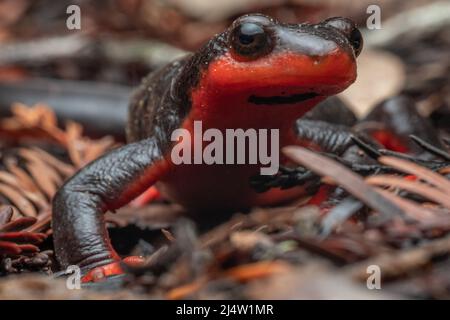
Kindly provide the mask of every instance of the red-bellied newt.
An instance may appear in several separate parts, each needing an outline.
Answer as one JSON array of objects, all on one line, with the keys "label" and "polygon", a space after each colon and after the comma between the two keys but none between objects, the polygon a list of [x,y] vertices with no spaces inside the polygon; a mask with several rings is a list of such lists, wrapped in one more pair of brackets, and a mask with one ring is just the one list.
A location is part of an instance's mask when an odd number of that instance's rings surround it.
[{"label": "red-bellied newt", "polygon": [[356,80],[356,58],[362,49],[363,42],[361,34],[352,21],[344,18],[331,18],[317,24],[284,24],[263,15],[253,14],[240,17],[227,29],[214,37],[195,53],[176,61],[149,75],[131,99],[127,129],[128,144],[114,150],[91,163],[76,174],[58,191],[53,201],[53,232],[56,256],[61,266],[78,265],[84,274],[84,282],[120,273],[120,258],[111,246],[102,213],[122,207],[154,184],[166,198],[199,211],[230,210],[259,205],[275,204],[302,194],[302,187],[285,190],[275,189],[259,194],[250,187],[249,178],[259,173],[260,164],[238,165],[205,164],[199,165],[175,165],[169,156],[174,143],[171,139],[172,132],[179,127],[193,133],[193,121],[201,121],[204,129],[213,128],[223,131],[229,128],[279,129],[279,147],[296,144],[342,155],[353,147],[348,128],[319,121],[301,118],[321,101],[344,90]]}]

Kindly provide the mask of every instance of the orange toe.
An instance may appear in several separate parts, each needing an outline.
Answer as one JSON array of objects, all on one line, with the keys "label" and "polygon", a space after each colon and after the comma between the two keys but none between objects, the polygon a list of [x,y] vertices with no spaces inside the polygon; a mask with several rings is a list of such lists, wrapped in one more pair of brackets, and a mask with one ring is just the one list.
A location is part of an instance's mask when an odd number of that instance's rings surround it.
[{"label": "orange toe", "polygon": [[[81,280],[83,283],[92,282],[98,282],[103,281],[107,278],[111,276],[125,274],[121,265],[121,261],[116,261],[111,263],[101,266],[95,268],[91,270],[85,275],[83,276]],[[138,266],[143,264],[145,260],[143,257],[137,256],[130,256],[123,259],[123,263],[124,263],[130,266]]]}]

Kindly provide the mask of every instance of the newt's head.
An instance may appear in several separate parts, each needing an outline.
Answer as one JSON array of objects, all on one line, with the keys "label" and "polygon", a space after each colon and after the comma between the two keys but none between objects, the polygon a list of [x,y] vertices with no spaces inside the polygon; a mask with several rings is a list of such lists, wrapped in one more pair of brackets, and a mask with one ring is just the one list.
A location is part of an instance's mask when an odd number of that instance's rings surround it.
[{"label": "newt's head", "polygon": [[362,48],[362,39],[361,34],[352,21],[344,18],[331,18],[317,24],[283,24],[264,15],[253,14],[240,17],[224,32],[213,39],[198,53],[197,63],[206,66],[202,68],[198,84],[193,89],[193,99],[197,93],[203,98],[212,98],[212,95],[235,102],[244,100],[247,104],[260,105],[294,105],[310,101],[315,103],[326,97],[341,92],[356,80],[356,59]]}]

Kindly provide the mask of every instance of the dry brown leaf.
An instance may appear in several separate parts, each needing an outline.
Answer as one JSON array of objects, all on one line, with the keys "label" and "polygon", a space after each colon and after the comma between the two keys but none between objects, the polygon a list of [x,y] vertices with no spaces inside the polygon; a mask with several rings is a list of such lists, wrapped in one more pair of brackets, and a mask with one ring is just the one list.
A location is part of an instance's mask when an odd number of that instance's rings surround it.
[{"label": "dry brown leaf", "polygon": [[175,288],[171,290],[166,294],[166,298],[170,300],[179,300],[187,297],[194,294],[196,292],[201,289],[206,282],[206,279],[202,278],[200,278],[191,283]]},{"label": "dry brown leaf", "polygon": [[0,181],[4,182],[5,184],[10,186],[14,188],[26,197],[32,202],[37,205],[41,209],[46,208],[48,205],[46,199],[39,194],[40,193],[34,192],[37,190],[29,190],[27,185],[23,184],[17,177],[5,171],[0,171]]},{"label": "dry brown leaf", "polygon": [[38,192],[39,190],[38,186],[37,186],[33,180],[28,174],[28,173],[17,165],[17,163],[16,159],[8,159],[5,161],[5,165],[8,171],[18,178],[21,184],[26,185],[27,190],[29,190],[33,192]]},{"label": "dry brown leaf", "polygon": [[291,266],[285,262],[281,261],[261,261],[259,262],[243,265],[238,266],[228,270],[224,274],[225,276],[230,277],[237,281],[242,282],[252,281],[253,280],[263,278],[277,274],[290,272]]},{"label": "dry brown leaf", "polygon": [[114,144],[114,140],[109,137],[97,140],[92,140],[82,135],[83,129],[78,123],[68,122],[66,130],[60,129],[57,125],[57,120],[53,111],[47,106],[39,104],[30,108],[22,104],[15,104],[12,109],[13,116],[1,120],[2,133],[9,132],[11,137],[21,137],[42,139],[52,143],[56,143],[66,150],[72,163],[66,163],[58,159],[46,151],[36,147],[26,148],[22,147],[18,149],[17,156],[9,155],[2,160],[7,170],[0,172],[0,192],[12,203],[17,206],[18,212],[15,216],[19,217],[22,215],[38,217],[39,221],[33,226],[34,230],[46,231],[49,227],[51,202],[52,197],[64,181],[75,173],[76,169],[81,167],[99,156]]},{"label": "dry brown leaf", "polygon": [[370,112],[371,108],[381,101],[399,92],[404,84],[405,80],[405,69],[401,60],[394,55],[385,51],[369,50],[365,49],[358,58],[357,62],[358,66],[358,76],[354,84],[342,93],[338,95],[351,105],[357,115],[363,116]]},{"label": "dry brown leaf", "polygon": [[46,166],[41,164],[37,161],[32,161],[25,164],[27,169],[40,188],[47,196],[49,198],[53,197],[57,189],[57,185],[55,182],[54,172]]},{"label": "dry brown leaf", "polygon": [[19,210],[22,213],[27,216],[33,217],[37,217],[37,213],[33,205],[24,197],[17,191],[13,188],[4,184],[0,184],[0,193],[5,195],[9,199],[10,199]]},{"label": "dry brown leaf", "polygon": [[68,164],[61,161],[42,149],[36,148],[32,148],[34,149],[27,149],[29,153],[34,152],[32,157],[38,157],[56,169],[62,176],[67,177],[73,175],[75,171],[74,167]]}]

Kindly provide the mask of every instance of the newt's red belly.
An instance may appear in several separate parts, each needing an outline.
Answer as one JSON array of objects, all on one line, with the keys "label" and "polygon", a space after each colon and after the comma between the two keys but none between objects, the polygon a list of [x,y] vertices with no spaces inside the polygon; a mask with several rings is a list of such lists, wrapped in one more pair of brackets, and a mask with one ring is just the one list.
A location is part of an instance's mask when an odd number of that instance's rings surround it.
[{"label": "newt's red belly", "polygon": [[[167,174],[158,182],[157,187],[164,197],[189,208],[200,210],[215,209],[220,208],[225,211],[248,208],[252,206],[267,205],[274,205],[291,200],[304,194],[304,187],[301,186],[287,190],[273,189],[263,193],[257,193],[250,185],[250,178],[259,175],[261,167],[266,167],[270,165],[261,165],[258,157],[258,164],[248,164],[249,156],[249,146],[246,145],[245,164],[214,164],[210,165],[204,164],[182,164],[176,165],[171,163]],[[262,129],[266,129],[270,137],[270,130],[277,129],[279,133],[276,152],[280,155],[276,165],[286,165],[286,160],[280,153],[281,148],[287,145],[302,144],[293,131],[294,122],[299,116],[298,107],[288,105],[284,108],[292,108],[293,112],[289,122],[285,118],[277,121],[277,109],[268,107],[264,113],[261,109],[257,114],[254,106],[232,104],[228,119],[210,117],[206,118],[204,114],[200,115],[193,115],[185,121],[184,126],[191,134],[191,151],[194,152],[196,136],[193,127],[194,120],[202,122],[203,133],[210,128],[220,129],[224,138],[223,149],[223,155],[231,151],[226,147],[225,136],[225,129],[252,129],[258,132]],[[267,147],[270,153],[273,141],[267,140]],[[231,114],[239,107],[240,118]],[[242,117],[242,108],[247,108],[248,112]],[[203,149],[210,142],[203,142]],[[310,109],[306,107],[303,112]],[[233,152],[236,156],[237,149]],[[258,116],[252,116],[253,112]],[[258,139],[262,138],[258,134]]]},{"label": "newt's red belly", "polygon": [[241,208],[242,209],[257,205],[271,205],[290,200],[302,194],[304,189],[300,187],[287,190],[273,189],[263,193],[257,193],[249,186],[249,178],[259,173],[259,168],[251,165],[206,165],[181,165],[175,166],[169,175],[157,184],[158,189],[162,194],[165,197],[188,208],[198,209],[202,210],[219,208],[224,211]]}]

